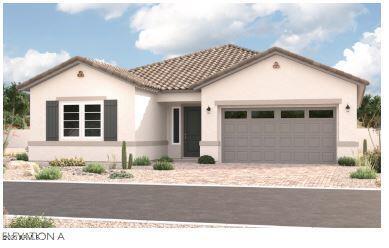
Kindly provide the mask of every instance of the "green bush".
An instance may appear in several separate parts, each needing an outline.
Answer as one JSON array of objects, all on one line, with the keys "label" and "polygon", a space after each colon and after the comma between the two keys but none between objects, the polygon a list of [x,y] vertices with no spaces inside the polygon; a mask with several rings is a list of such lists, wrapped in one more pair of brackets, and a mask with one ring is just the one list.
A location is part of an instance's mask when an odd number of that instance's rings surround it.
[{"label": "green bush", "polygon": [[127,169],[131,169],[133,164],[133,157],[131,152],[129,155],[128,162],[128,164]]},{"label": "green bush", "polygon": [[37,216],[30,216],[26,217],[17,217],[13,219],[12,220],[9,225],[10,228],[51,228],[55,227],[54,222],[53,220],[48,218]]},{"label": "green bush", "polygon": [[366,155],[365,155],[370,162],[371,166],[377,173],[381,173],[381,152],[376,150],[377,151],[367,152]]},{"label": "green bush", "polygon": [[338,159],[338,164],[344,166],[354,166],[356,165],[356,161],[355,158],[351,157],[343,156]]},{"label": "green bush", "polygon": [[126,143],[124,140],[122,143],[122,151],[121,149],[122,155],[122,159],[121,161],[122,165],[122,169],[127,169],[127,158]]},{"label": "green bush", "polygon": [[174,170],[174,167],[171,162],[158,160],[153,166],[153,169],[156,170]]},{"label": "green bush", "polygon": [[57,167],[53,167],[49,166],[51,167],[47,167],[39,171],[35,176],[36,179],[39,180],[54,180],[58,179],[62,177],[62,174],[59,168]]},{"label": "green bush", "polygon": [[84,166],[86,165],[85,161],[81,158],[80,158],[74,157],[76,158],[68,158],[56,159],[52,161],[49,162],[49,165],[52,166],[64,167],[73,166]]},{"label": "green bush", "polygon": [[95,163],[93,164],[89,164],[85,166],[84,165],[83,171],[86,172],[90,173],[101,174],[105,172],[105,170],[104,166],[100,164]]},{"label": "green bush", "polygon": [[160,161],[173,162],[173,159],[170,157],[166,155],[163,156],[158,159]]},{"label": "green bush", "polygon": [[138,157],[134,159],[133,164],[133,165],[138,166],[150,165],[151,163],[148,157],[146,156],[140,156],[142,157]]},{"label": "green bush", "polygon": [[120,179],[129,178],[133,178],[133,175],[125,171],[122,171],[118,172],[114,172],[109,175],[109,178],[112,179]]},{"label": "green bush", "polygon": [[204,155],[200,157],[199,156],[198,163],[201,164],[215,164],[215,161],[213,157],[208,155]]},{"label": "green bush", "polygon": [[16,154],[16,158],[17,160],[28,161],[28,157],[27,153],[18,153],[20,154]]},{"label": "green bush", "polygon": [[364,179],[375,179],[376,177],[376,172],[371,168],[367,166],[362,166],[357,169],[357,171],[351,173],[350,176],[351,178]]}]

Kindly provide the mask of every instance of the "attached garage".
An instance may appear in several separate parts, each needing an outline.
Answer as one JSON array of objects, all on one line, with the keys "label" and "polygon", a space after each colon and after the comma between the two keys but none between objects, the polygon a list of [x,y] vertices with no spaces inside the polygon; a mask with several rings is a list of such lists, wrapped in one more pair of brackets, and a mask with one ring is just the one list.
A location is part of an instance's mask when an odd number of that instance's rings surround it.
[{"label": "attached garage", "polygon": [[222,114],[222,162],[285,163],[335,163],[337,147],[336,144],[336,108],[281,108],[259,109],[251,108],[253,109],[223,109]]}]

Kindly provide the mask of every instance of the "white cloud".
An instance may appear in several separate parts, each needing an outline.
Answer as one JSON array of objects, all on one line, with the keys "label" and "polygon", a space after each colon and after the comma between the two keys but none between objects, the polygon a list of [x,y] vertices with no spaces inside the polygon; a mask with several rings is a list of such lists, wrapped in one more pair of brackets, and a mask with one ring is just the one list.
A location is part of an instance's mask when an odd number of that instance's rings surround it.
[{"label": "white cloud", "polygon": [[[315,44],[329,40],[338,34],[354,28],[356,24],[356,17],[365,11],[364,6],[357,4],[260,4],[238,4],[228,3],[198,4],[170,4],[164,3],[140,8],[131,20],[131,26],[139,35],[135,45],[140,49],[147,50],[157,54],[162,54],[168,57],[172,54],[181,54],[186,52],[233,41],[243,36],[254,35],[259,36],[266,35],[254,28],[261,21],[262,26],[269,27],[268,31],[277,36],[277,41],[273,44],[298,52]],[[276,13],[281,13],[277,18],[264,18]]]},{"label": "white cloud", "polygon": [[66,51],[62,51],[59,53],[48,53],[50,52],[41,53],[33,49],[29,49],[23,57],[18,57],[10,58],[6,56],[4,58],[4,63],[3,67],[4,71],[4,82],[19,82],[24,81],[57,65],[69,59],[70,55]]},{"label": "white cloud", "polygon": [[65,13],[72,14],[76,14],[85,11],[89,10],[93,10],[97,11],[101,14],[102,14],[105,20],[109,20],[120,17],[124,14],[130,5],[131,4],[121,4],[117,3],[115,4],[99,3],[94,4],[88,3],[59,3],[57,6],[57,10],[58,10]]},{"label": "white cloud", "polygon": [[344,55],[344,59],[336,63],[335,68],[339,69],[357,76],[361,77],[370,81],[372,86],[369,86],[369,90],[374,93],[378,93],[380,90],[381,61],[381,28],[379,27],[372,32],[365,32],[361,40],[355,43],[354,44],[351,49],[348,48],[344,50],[343,55]]},{"label": "white cloud", "polygon": [[170,4],[165,3],[156,5],[143,7],[135,14],[131,21],[131,27],[140,34],[135,44],[138,49],[149,50],[157,54],[163,54],[168,56],[185,53],[189,51],[227,42],[245,34],[249,26],[259,15],[267,15],[271,8],[269,4],[266,10],[255,8],[254,5],[246,4],[214,3],[201,4],[189,3],[184,3]]},{"label": "white cloud", "polygon": [[281,24],[283,31],[280,37],[275,43],[275,45],[294,51],[298,52],[310,47],[315,44],[329,40],[336,35],[355,28],[356,24],[356,19],[360,14],[365,13],[366,9],[362,5],[356,4],[286,4],[280,5],[279,9],[282,13],[283,17]]}]

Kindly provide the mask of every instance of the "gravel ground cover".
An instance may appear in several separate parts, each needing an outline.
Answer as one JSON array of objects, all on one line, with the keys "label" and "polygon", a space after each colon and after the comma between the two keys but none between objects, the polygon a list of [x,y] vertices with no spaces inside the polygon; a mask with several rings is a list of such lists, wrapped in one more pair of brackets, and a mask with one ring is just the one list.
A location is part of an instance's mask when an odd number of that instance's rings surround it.
[{"label": "gravel ground cover", "polygon": [[[380,175],[375,179],[352,179],[349,177],[350,173],[356,170],[356,167],[332,165],[306,164],[302,165],[288,164],[226,164],[202,165],[192,162],[174,162],[175,170],[165,171],[159,171],[153,170],[152,166],[135,166],[130,170],[126,170],[133,175],[133,178],[125,179],[109,179],[109,173],[115,171],[121,171],[120,169],[110,170],[102,174],[95,174],[83,172],[81,167],[65,167],[61,168],[62,174],[62,178],[56,181],[87,182],[106,182],[129,183],[179,184],[198,184],[221,185],[270,186],[301,187],[324,187],[347,188],[380,188]],[[17,161],[7,161],[4,180],[35,180],[34,173],[32,169],[31,162]]]}]

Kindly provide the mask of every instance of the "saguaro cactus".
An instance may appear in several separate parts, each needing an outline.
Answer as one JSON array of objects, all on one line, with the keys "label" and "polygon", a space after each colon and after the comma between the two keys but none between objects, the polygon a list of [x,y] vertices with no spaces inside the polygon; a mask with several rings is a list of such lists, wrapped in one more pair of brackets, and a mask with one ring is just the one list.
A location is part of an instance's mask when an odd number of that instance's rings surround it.
[{"label": "saguaro cactus", "polygon": [[127,154],[126,147],[126,143],[124,140],[122,143],[122,168],[125,169],[127,168]]},{"label": "saguaro cactus", "polygon": [[367,141],[365,138],[363,141],[363,155],[366,155],[367,153]]},{"label": "saguaro cactus", "polygon": [[133,162],[133,158],[132,153],[129,154],[128,163],[128,167],[126,168],[131,169],[132,168]]}]

